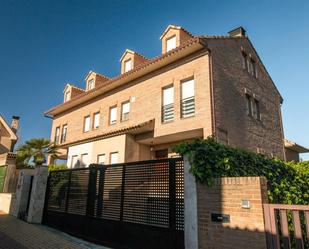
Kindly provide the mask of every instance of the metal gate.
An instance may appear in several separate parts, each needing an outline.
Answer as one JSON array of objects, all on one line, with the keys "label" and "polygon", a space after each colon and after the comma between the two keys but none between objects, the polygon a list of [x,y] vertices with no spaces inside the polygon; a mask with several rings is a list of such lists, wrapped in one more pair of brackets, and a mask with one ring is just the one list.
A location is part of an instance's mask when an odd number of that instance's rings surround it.
[{"label": "metal gate", "polygon": [[155,249],[180,249],[184,248],[184,183],[183,160],[179,158],[166,159],[110,165],[92,165],[88,168],[57,171],[51,172],[48,181],[45,205],[44,223],[76,236],[114,248]]}]

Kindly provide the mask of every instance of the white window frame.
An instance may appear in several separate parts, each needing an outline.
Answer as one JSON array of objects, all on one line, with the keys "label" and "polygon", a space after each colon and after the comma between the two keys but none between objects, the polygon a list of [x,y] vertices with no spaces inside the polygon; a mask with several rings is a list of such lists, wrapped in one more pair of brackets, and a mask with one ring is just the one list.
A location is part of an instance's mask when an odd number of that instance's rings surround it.
[{"label": "white window frame", "polygon": [[[195,86],[195,82],[194,78],[190,78],[192,79],[183,80],[181,83],[181,117],[184,118],[190,117],[195,115],[195,109],[196,111],[195,104],[195,91],[196,93]],[[189,111],[190,111],[190,107],[192,112],[187,113],[187,115],[185,112],[187,106]],[[189,105],[187,104],[188,102],[189,104]]]},{"label": "white window frame", "polygon": [[95,114],[94,112],[93,119],[93,129],[98,129],[100,125],[100,112],[96,112]]},{"label": "white window frame", "polygon": [[87,116],[85,116],[84,119],[84,126],[83,131],[86,132],[90,131],[90,125],[91,119],[89,115]]},{"label": "white window frame", "polygon": [[170,52],[169,51],[176,48],[176,35],[175,35],[171,37],[166,40],[166,52]]},{"label": "white window frame", "polygon": [[165,87],[162,89],[162,122],[168,122],[174,120],[174,85],[170,85]]},{"label": "white window frame", "polygon": [[55,133],[54,142],[55,144],[59,144],[60,134],[60,126],[58,126],[57,128],[56,126]]},{"label": "white window frame", "polygon": [[[83,153],[82,155],[81,153],[80,162],[80,166],[84,167],[88,166],[89,162],[89,154],[87,153]],[[88,160],[84,160],[84,157],[88,158],[86,159]]]},{"label": "white window frame", "polygon": [[67,91],[66,93],[65,91],[64,102],[66,102],[70,99],[69,98],[70,91]]},{"label": "white window frame", "polygon": [[117,115],[118,109],[117,111],[117,106],[112,106],[114,107],[110,107],[109,123],[111,125],[116,124],[117,120]]},{"label": "white window frame", "polygon": [[[76,168],[74,167],[78,168],[80,165],[81,164],[77,162],[80,161],[78,159],[78,155],[72,155],[71,158],[71,168]],[[76,163],[74,164],[73,165],[74,159],[76,159]]]},{"label": "white window frame", "polygon": [[124,61],[124,71],[125,73],[131,70],[132,70],[133,66],[133,64],[132,59],[127,59],[129,60]]},{"label": "white window frame", "polygon": [[94,87],[94,79],[92,79],[88,81],[88,90],[92,90]]},{"label": "white window frame", "polygon": [[130,102],[129,100],[122,103],[122,108],[121,121],[125,121],[129,119],[130,108],[131,106],[130,107]]},{"label": "white window frame", "polygon": [[[111,152],[110,155],[110,164],[115,164],[119,163],[119,152]],[[116,154],[117,158],[116,162],[114,161],[113,160],[113,156],[115,156]]]},{"label": "white window frame", "polygon": [[[101,154],[97,155],[97,164],[105,165],[103,164],[105,164],[106,156],[105,154]],[[104,160],[100,160],[100,157],[104,158],[102,159]]]},{"label": "white window frame", "polygon": [[66,124],[62,126],[62,130],[61,139],[60,138],[61,143],[64,143],[66,140],[67,132],[67,128],[68,128],[67,124]]}]

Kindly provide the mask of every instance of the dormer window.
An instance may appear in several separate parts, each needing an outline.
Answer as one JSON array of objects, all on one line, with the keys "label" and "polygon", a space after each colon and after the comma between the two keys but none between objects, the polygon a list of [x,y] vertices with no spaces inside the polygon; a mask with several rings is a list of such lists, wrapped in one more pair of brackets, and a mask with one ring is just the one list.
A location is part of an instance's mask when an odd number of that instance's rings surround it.
[{"label": "dormer window", "polygon": [[161,36],[160,38],[162,42],[162,52],[163,54],[168,52],[178,47],[189,39],[190,39],[193,37],[189,32],[182,28],[183,27],[173,25],[169,25],[165,30]]},{"label": "dormer window", "polygon": [[88,86],[87,90],[92,90],[94,87],[94,79],[91,79],[90,81],[89,79]]},{"label": "dormer window", "polygon": [[125,73],[131,70],[132,70],[132,60],[130,59],[124,62],[125,64]]},{"label": "dormer window", "polygon": [[67,102],[70,98],[70,92],[68,91],[66,92],[65,93],[64,102]]},{"label": "dormer window", "polygon": [[166,47],[166,52],[168,52],[173,49],[176,48],[176,36],[174,36],[172,37],[167,39],[166,44],[167,42]]}]

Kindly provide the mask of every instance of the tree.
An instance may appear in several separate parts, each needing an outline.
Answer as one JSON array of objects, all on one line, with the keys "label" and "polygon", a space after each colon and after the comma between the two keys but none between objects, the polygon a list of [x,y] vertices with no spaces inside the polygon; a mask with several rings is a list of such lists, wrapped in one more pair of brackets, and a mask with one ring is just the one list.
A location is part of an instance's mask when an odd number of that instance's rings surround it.
[{"label": "tree", "polygon": [[53,156],[51,157],[56,158],[58,157],[58,153],[57,149],[54,144],[55,143],[50,142],[50,140],[42,138],[38,138],[36,139],[32,139],[25,142],[25,144],[21,145],[17,148],[17,154],[16,163],[18,167],[31,167],[35,165],[40,164],[46,163],[47,156]]}]

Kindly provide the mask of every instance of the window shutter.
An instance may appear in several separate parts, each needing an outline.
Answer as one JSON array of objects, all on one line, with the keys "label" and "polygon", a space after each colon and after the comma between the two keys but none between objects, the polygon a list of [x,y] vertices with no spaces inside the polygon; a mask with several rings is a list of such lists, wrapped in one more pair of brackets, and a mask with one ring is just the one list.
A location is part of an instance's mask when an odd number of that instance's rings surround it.
[{"label": "window shutter", "polygon": [[88,117],[90,116],[86,117],[84,123],[85,121],[84,126],[84,131],[86,132],[90,130],[90,117]]},{"label": "window shutter", "polygon": [[111,153],[110,156],[110,162],[111,164],[115,164],[118,163],[118,152],[116,153]]},{"label": "window shutter", "polygon": [[111,107],[110,117],[110,121],[111,123],[116,122],[117,118],[117,107],[113,107],[112,109]]},{"label": "window shutter", "polygon": [[195,93],[194,92],[194,81],[193,79],[182,83],[182,99],[186,99],[192,97],[194,97]]},{"label": "window shutter", "polygon": [[166,52],[167,52],[175,48],[176,48],[176,36],[172,37],[168,39],[167,40],[167,45]]},{"label": "window shutter", "polygon": [[98,113],[97,112],[94,116],[94,128],[98,128],[99,126],[100,118],[100,114]]},{"label": "window shutter", "polygon": [[123,108],[122,112],[125,113],[129,113],[130,111],[130,102],[125,103],[123,104]]},{"label": "window shutter", "polygon": [[174,87],[170,87],[163,90],[163,103],[164,107],[166,105],[173,104],[174,102]]},{"label": "window shutter", "polygon": [[125,72],[127,72],[131,70],[132,68],[132,60],[131,59],[126,61],[125,62]]}]

